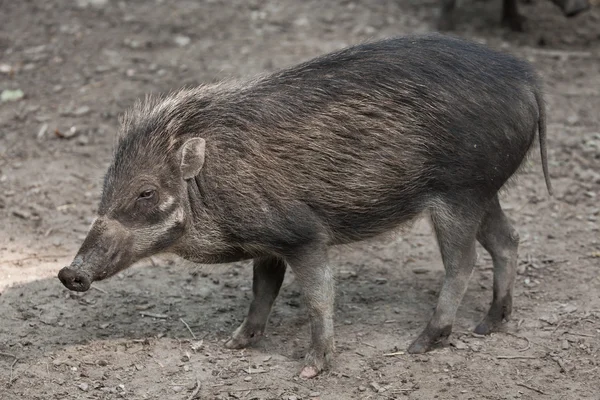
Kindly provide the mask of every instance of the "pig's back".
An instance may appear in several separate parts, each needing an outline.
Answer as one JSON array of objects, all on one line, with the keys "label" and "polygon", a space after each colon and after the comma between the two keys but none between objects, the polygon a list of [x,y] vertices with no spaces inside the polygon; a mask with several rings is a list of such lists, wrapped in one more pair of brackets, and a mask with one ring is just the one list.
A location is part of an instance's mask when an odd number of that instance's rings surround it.
[{"label": "pig's back", "polygon": [[233,157],[231,161],[242,166],[230,172],[239,175],[246,167],[253,171],[241,180],[235,179],[235,185],[251,184],[260,189],[263,196],[279,204],[282,198],[306,204],[329,226],[341,242],[372,236],[410,219],[424,210],[433,199],[466,191],[478,191],[483,196],[494,195],[520,165],[534,139],[538,116],[534,95],[537,86],[535,74],[527,64],[510,56],[492,51],[479,45],[438,35],[409,37],[362,45],[318,58],[259,80],[232,100],[239,116],[231,124],[242,131],[243,138],[222,138],[221,150]]}]

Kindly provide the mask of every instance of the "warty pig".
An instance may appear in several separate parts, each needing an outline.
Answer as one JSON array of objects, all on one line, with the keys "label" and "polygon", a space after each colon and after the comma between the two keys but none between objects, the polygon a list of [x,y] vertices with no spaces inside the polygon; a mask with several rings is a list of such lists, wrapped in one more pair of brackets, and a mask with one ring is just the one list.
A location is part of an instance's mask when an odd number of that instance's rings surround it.
[{"label": "warty pig", "polygon": [[474,265],[476,240],[492,255],[494,270],[493,298],[490,309],[475,331],[484,334],[496,330],[511,313],[519,237],[501,208],[497,193],[521,166],[539,131],[543,172],[550,191],[546,159],[544,106],[538,77],[527,62],[468,41],[435,34],[394,38],[350,47],[277,72],[248,80],[209,84],[143,102],[126,114],[112,163],[106,173],[98,215],[72,264],[59,272],[59,278],[68,289],[85,292],[93,281],[105,279],[145,257],[167,251],[198,263],[220,263],[254,259],[253,297],[248,316],[226,344],[232,349],[246,346],[260,339],[288,266],[293,270],[303,293],[309,316],[312,341],[300,376],[313,377],[326,366],[334,350],[334,275],[327,258],[327,247],[364,240],[394,229],[426,212],[430,215],[446,272],[435,311],[425,329],[409,348],[409,353],[423,353],[449,334]]}]

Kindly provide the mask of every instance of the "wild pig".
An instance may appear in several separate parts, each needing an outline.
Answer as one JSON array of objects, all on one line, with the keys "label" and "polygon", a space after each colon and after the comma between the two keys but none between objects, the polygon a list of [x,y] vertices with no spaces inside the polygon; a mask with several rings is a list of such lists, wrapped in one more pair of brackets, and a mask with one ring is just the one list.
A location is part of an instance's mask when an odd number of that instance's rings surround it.
[{"label": "wild pig", "polygon": [[[518,9],[517,0],[503,0],[502,7],[502,23],[510,28],[511,30],[520,32],[524,30],[524,17],[518,13]],[[589,9],[590,5],[589,0],[551,0],[554,4],[560,8],[566,17],[573,17]],[[438,29],[443,30],[450,30],[454,28],[454,21],[453,16],[456,0],[440,0],[440,17],[438,21]]]},{"label": "wild pig", "polygon": [[523,163],[538,131],[543,170],[549,192],[545,139],[546,124],[539,78],[528,63],[468,41],[435,34],[396,38],[350,47],[271,74],[244,81],[229,81],[181,91],[162,98],[146,100],[125,115],[114,158],[105,177],[98,216],[72,264],[59,272],[60,281],[70,290],[87,291],[93,281],[105,279],[147,256],[166,251],[199,263],[220,263],[254,259],[253,299],[247,317],[226,344],[231,348],[241,348],[260,339],[288,265],[294,271],[304,296],[310,320],[311,344],[300,376],[313,377],[326,366],[333,352],[334,273],[327,259],[327,247],[363,240],[393,230],[427,212],[431,217],[446,272],[436,311],[425,329],[409,348],[409,353],[423,353],[449,334],[474,264],[476,239],[492,255],[494,267],[493,301],[488,313],[475,331],[489,334],[510,316],[519,237],[502,210],[497,194]]}]

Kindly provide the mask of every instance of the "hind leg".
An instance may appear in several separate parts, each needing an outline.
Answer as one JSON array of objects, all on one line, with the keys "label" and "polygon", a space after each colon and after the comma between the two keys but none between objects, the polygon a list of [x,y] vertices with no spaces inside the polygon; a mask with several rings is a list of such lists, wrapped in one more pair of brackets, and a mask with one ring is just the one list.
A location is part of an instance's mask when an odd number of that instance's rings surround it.
[{"label": "hind leg", "polygon": [[454,29],[454,16],[455,0],[440,0],[440,13],[439,18],[437,24],[437,29],[441,31],[446,31]]},{"label": "hind leg", "polygon": [[517,0],[503,0],[503,12],[502,23],[507,26],[512,30],[518,32],[523,32],[525,19],[518,11]]},{"label": "hind leg", "polygon": [[503,211],[496,195],[483,218],[477,234],[477,239],[492,257],[494,271],[493,292],[493,300],[487,315],[481,323],[474,329],[477,334],[488,334],[499,329],[503,321],[509,319],[512,311],[512,296],[516,273],[519,236],[511,225]]},{"label": "hind leg", "polygon": [[475,237],[483,211],[472,205],[445,205],[432,210],[432,220],[439,245],[445,269],[445,276],[434,314],[424,331],[420,335],[411,345],[408,350],[409,353],[423,353],[427,351],[437,342],[446,338],[450,335],[455,316],[468,285],[476,257],[475,246]]}]

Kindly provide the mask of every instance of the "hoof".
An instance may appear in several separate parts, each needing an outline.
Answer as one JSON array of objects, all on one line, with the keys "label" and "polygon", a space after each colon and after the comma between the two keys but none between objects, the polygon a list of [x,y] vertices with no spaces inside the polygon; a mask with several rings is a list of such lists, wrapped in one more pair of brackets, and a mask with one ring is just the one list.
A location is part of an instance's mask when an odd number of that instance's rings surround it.
[{"label": "hoof", "polygon": [[566,17],[569,18],[573,17],[583,12],[588,10],[590,8],[590,4],[588,0],[572,0],[566,2],[563,9],[563,12]]},{"label": "hoof", "polygon": [[247,347],[247,343],[245,343],[240,341],[235,338],[230,338],[223,346],[229,349],[241,349]]},{"label": "hoof", "polygon": [[231,349],[238,349],[245,348],[257,342],[261,339],[263,335],[263,331],[258,329],[252,329],[243,323],[232,335],[230,339],[224,344],[225,347]]},{"label": "hoof", "polygon": [[415,341],[411,344],[407,350],[409,354],[422,354],[427,352],[431,350],[436,344],[440,343],[445,344],[452,330],[452,326],[447,326],[443,328],[432,328],[428,325]]},{"label": "hoof", "polygon": [[304,379],[310,379],[315,377],[320,373],[319,369],[315,366],[306,365],[302,370],[300,374],[300,377]]},{"label": "hoof", "polygon": [[429,343],[426,343],[417,339],[410,345],[407,351],[410,354],[421,354],[425,353],[429,351],[431,347]]},{"label": "hoof", "polygon": [[509,27],[511,31],[518,32],[524,32],[525,28],[526,18],[520,15],[513,17],[505,17],[502,22],[502,25]]},{"label": "hoof", "polygon": [[488,335],[493,332],[493,329],[492,329],[490,324],[486,321],[482,321],[482,322],[478,324],[474,330],[475,333],[481,335]]}]

